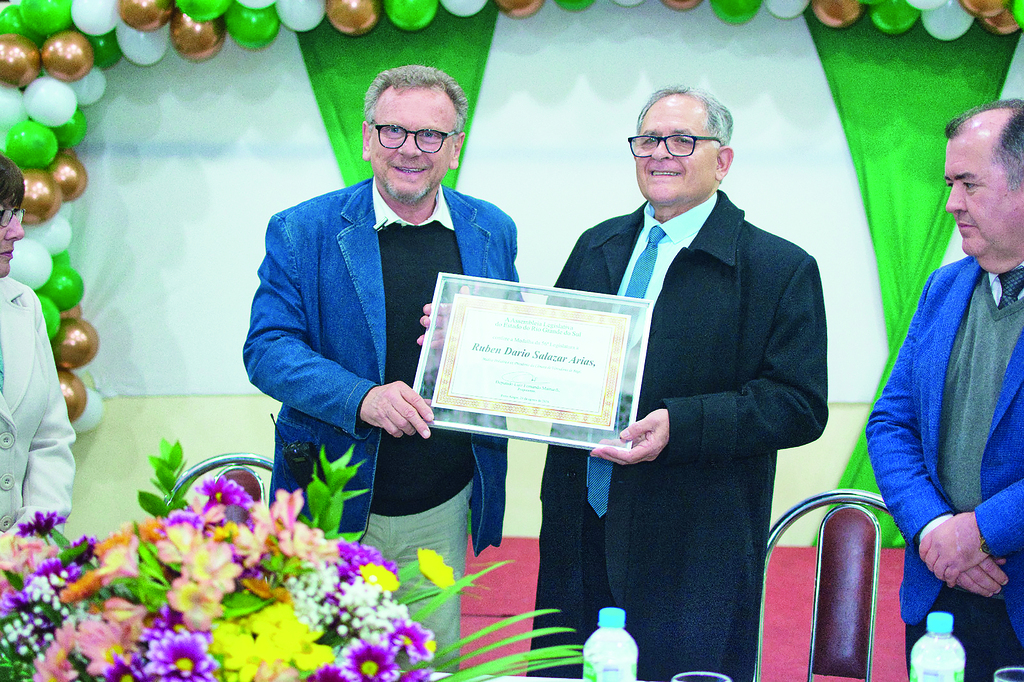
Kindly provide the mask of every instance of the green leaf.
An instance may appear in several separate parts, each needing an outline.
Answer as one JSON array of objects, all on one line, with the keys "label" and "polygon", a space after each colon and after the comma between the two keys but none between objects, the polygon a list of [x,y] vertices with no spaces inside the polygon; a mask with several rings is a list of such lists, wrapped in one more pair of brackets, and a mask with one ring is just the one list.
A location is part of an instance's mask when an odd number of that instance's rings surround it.
[{"label": "green leaf", "polygon": [[140,507],[147,513],[155,517],[164,517],[168,512],[168,506],[163,498],[149,492],[140,490],[138,493],[138,502]]},{"label": "green leaf", "polygon": [[264,599],[247,590],[226,594],[222,600],[224,611],[222,619],[226,621],[235,618],[241,617],[260,610],[269,604],[273,603],[273,599]]}]

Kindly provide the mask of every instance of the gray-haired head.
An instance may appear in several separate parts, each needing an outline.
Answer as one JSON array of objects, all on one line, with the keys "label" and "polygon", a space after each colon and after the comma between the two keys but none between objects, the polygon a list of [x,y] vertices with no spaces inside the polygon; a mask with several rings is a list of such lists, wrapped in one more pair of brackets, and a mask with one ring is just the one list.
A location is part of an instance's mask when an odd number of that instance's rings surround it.
[{"label": "gray-haired head", "polygon": [[1009,189],[1016,191],[1024,181],[1024,99],[1004,99],[977,106],[953,118],[945,127],[946,139],[951,140],[960,135],[965,123],[972,118],[984,112],[1004,109],[1011,112],[1011,116],[1000,136],[999,144],[994,149],[995,159],[1004,169]]},{"label": "gray-haired head", "polygon": [[683,95],[694,98],[703,104],[707,113],[705,125],[708,135],[717,137],[723,146],[728,145],[730,141],[733,127],[733,118],[729,110],[710,93],[702,89],[683,86],[675,86],[661,89],[652,94],[642,109],[637,120],[637,134],[641,133],[644,119],[651,107],[660,100],[673,95]]},{"label": "gray-haired head", "polygon": [[380,95],[389,88],[400,90],[420,88],[431,89],[445,93],[453,103],[456,114],[455,128],[452,132],[463,132],[468,116],[468,100],[463,90],[451,76],[437,68],[420,65],[406,65],[381,72],[376,76],[366,93],[364,101],[364,118],[367,123],[375,124],[375,111]]}]

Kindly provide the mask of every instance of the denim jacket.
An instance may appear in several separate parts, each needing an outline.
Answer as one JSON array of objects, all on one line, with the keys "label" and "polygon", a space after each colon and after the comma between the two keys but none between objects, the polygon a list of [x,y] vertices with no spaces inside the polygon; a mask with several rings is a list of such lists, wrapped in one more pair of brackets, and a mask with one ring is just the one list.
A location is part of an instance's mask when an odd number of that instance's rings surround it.
[{"label": "denim jacket", "polygon": [[[358,408],[367,391],[384,382],[386,345],[384,291],[378,241],[374,226],[371,179],[356,185],[316,197],[272,216],[266,232],[266,255],[258,271],[260,282],[251,308],[250,329],[242,353],[252,385],[283,404],[277,420],[273,488],[295,489],[299,486],[285,465],[282,448],[292,442],[312,443],[317,453],[322,445],[332,461],[354,447],[353,463],[362,462],[349,488],[371,492],[346,501],[341,531],[364,531],[369,513],[381,429],[358,422]],[[465,275],[515,281],[516,229],[512,219],[494,205],[445,188],[445,196],[453,221]],[[507,442],[503,439],[474,435],[472,441],[475,469],[471,509],[474,551],[500,543],[504,509]]]}]

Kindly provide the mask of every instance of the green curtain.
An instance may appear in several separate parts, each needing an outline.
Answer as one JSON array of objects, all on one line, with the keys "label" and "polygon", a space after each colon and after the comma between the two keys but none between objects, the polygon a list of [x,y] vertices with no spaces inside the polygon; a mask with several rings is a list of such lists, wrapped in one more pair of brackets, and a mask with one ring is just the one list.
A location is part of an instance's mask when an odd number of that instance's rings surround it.
[{"label": "green curtain", "polygon": [[[806,19],[828,81],[845,132],[857,174],[877,262],[890,356],[877,391],[883,388],[908,327],[927,276],[940,265],[954,227],[954,220],[943,210],[947,194],[944,182],[945,124],[958,113],[999,97],[1020,33],[995,37],[976,24],[961,38],[947,43],[931,37],[919,22],[904,35],[892,36],[880,32],[866,16],[847,30],[828,29],[808,10]],[[878,491],[867,453],[866,438],[862,432],[839,486]],[[903,541],[888,515],[882,517],[885,543],[896,547]]]},{"label": "green curtain", "polygon": [[[497,4],[487,3],[483,10],[469,18],[456,17],[441,7],[434,19],[426,28],[416,32],[408,32],[397,28],[383,14],[376,27],[366,35],[353,38],[341,33],[325,20],[316,29],[298,34],[299,44],[315,97],[345,184],[351,185],[371,176],[370,164],[362,159],[361,125],[363,121],[363,101],[366,90],[377,73],[388,68],[414,63],[440,68],[456,79],[465,91],[470,103],[470,121],[477,100],[498,13]],[[444,183],[454,188],[458,173],[457,169],[447,173]]]}]

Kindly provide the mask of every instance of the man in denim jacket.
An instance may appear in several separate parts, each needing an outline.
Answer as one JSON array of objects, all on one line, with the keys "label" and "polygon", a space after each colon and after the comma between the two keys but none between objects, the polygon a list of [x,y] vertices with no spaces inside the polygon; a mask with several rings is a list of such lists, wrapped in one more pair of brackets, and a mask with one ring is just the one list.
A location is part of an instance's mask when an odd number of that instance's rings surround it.
[{"label": "man in denim jacket", "polygon": [[[401,566],[414,560],[420,546],[438,551],[461,577],[465,567],[467,510],[471,509],[474,551],[501,543],[507,461],[505,440],[451,431],[431,431],[432,410],[412,388],[419,353],[420,317],[431,296],[439,271],[515,281],[516,230],[512,219],[495,206],[440,186],[447,169],[457,169],[469,104],[460,86],[444,72],[424,66],[405,66],[379,73],[366,94],[362,157],[371,163],[374,178],[287,209],[271,217],[266,236],[266,256],[259,269],[260,284],[252,305],[250,330],[242,353],[251,382],[282,405],[277,424],[273,487],[292,490],[308,485],[312,462],[322,446],[333,461],[353,447],[355,462],[362,463],[351,487],[371,491],[346,502],[341,531],[366,531],[363,538]],[[459,600],[452,600],[427,623],[437,636],[439,649],[459,638]]]}]

